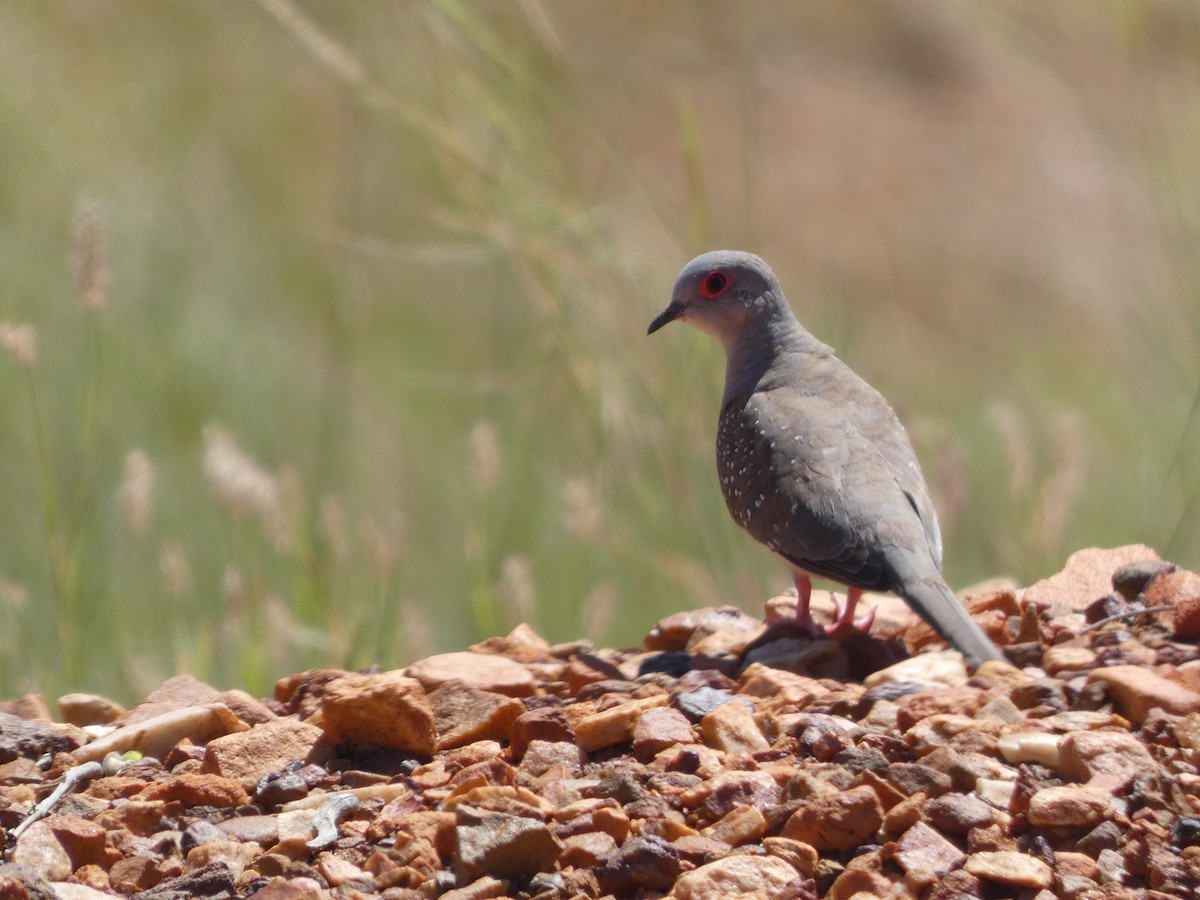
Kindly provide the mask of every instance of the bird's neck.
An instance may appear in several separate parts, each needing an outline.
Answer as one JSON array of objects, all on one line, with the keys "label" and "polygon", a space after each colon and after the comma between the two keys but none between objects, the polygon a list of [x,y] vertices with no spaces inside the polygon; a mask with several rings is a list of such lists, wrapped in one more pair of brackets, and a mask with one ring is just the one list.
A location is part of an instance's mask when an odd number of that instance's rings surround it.
[{"label": "bird's neck", "polygon": [[726,401],[733,396],[752,392],[768,371],[784,357],[795,354],[804,355],[820,351],[824,346],[802,327],[786,305],[784,309],[748,323],[735,340],[725,342],[727,366],[726,370],[725,395]]}]

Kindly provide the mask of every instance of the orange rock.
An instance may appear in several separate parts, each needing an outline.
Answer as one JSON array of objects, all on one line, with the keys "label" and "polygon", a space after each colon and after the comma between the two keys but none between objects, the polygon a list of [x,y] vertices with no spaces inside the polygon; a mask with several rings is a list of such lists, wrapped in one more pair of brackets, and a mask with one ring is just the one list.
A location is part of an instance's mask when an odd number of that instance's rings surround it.
[{"label": "orange rock", "polygon": [[1116,702],[1120,713],[1139,725],[1145,720],[1151,709],[1156,707],[1177,715],[1183,715],[1200,710],[1200,694],[1152,670],[1133,665],[1119,665],[1091,670],[1087,683],[1102,683]]},{"label": "orange rock", "polygon": [[436,720],[437,750],[464,746],[482,739],[508,740],[515,720],[525,712],[525,705],[519,700],[502,694],[484,690],[462,681],[452,680],[440,684],[428,693],[428,699]]},{"label": "orange rock", "polygon": [[1095,600],[1113,591],[1112,576],[1115,570],[1127,564],[1159,558],[1158,554],[1148,546],[1134,544],[1111,549],[1087,549],[1078,551],[1070,555],[1061,571],[1029,587],[1024,594],[1024,603],[1042,607],[1058,606],[1082,612]]},{"label": "orange rock", "polygon": [[756,722],[753,714],[743,702],[737,700],[722,704],[701,719],[700,728],[705,744],[728,754],[749,753],[769,748],[770,744]]},{"label": "orange rock", "polygon": [[161,873],[157,870],[154,859],[144,856],[128,856],[113,864],[109,871],[109,878],[113,887],[125,894],[130,894],[146,890],[158,884],[162,879]]},{"label": "orange rock", "polygon": [[247,731],[216,738],[206,744],[201,771],[237,780],[248,790],[252,790],[264,776],[281,770],[296,760],[321,765],[333,756],[333,748],[324,739],[324,734],[319,728],[289,717],[272,719]]},{"label": "orange rock", "polygon": [[436,718],[421,683],[398,670],[376,674],[353,674],[332,682],[325,690],[321,707],[324,728],[333,742],[355,745],[368,745],[405,750],[425,756],[432,755],[436,745]]},{"label": "orange rock", "polygon": [[513,697],[531,696],[535,691],[534,677],[525,666],[505,657],[491,654],[462,651],[431,656],[413,663],[403,673],[419,681],[426,690],[431,690],[444,683],[457,680],[470,684],[480,689]]},{"label": "orange rock", "polygon": [[782,831],[782,836],[807,843],[820,850],[843,851],[856,847],[876,833],[883,821],[883,811],[877,795],[870,787],[860,786],[843,792],[833,793],[819,797],[799,809],[789,818]]},{"label": "orange rock", "polygon": [[221,808],[233,808],[248,804],[250,800],[248,793],[239,781],[217,775],[201,773],[189,773],[151,784],[137,796],[143,801],[177,801],[186,807],[209,806]]}]

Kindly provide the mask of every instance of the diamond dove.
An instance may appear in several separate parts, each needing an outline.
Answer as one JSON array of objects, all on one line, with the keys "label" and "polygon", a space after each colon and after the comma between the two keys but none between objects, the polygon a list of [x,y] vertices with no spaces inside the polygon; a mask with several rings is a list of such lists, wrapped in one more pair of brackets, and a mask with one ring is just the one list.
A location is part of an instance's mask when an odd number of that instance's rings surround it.
[{"label": "diamond dove", "polygon": [[936,515],[908,435],[887,401],[798,322],[769,266],[758,256],[740,251],[713,251],[695,258],[681,270],[670,303],[651,323],[648,334],[679,318],[717,339],[725,349],[727,368],[716,442],[717,470],[726,504],[735,521],[782,560],[793,575],[798,594],[797,622],[815,633],[824,631],[813,623],[809,609],[812,574],[849,586],[844,606],[839,604],[831,636],[870,627],[874,611],[855,623],[854,610],[863,590],[895,592],[972,664],[1003,657],[949,589],[942,574],[942,543]]}]

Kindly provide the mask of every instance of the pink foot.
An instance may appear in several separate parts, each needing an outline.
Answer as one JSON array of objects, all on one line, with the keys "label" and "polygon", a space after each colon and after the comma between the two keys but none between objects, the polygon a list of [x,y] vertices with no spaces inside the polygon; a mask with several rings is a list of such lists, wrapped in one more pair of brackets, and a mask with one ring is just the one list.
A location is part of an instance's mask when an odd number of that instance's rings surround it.
[{"label": "pink foot", "polygon": [[833,637],[845,637],[856,632],[864,634],[869,631],[877,612],[873,607],[861,618],[857,620],[853,618],[855,608],[863,592],[861,588],[849,587],[844,605],[838,602],[837,595],[832,595],[837,615],[836,619],[833,625],[825,629],[827,635]]},{"label": "pink foot", "polygon": [[826,626],[814,621],[810,612],[811,594],[811,580],[806,575],[796,575],[795,582],[798,598],[795,618],[791,620],[781,618],[769,620],[767,624],[789,625],[798,628],[816,639],[830,637],[841,638],[846,637],[856,632],[865,633],[870,629],[875,617],[875,609],[871,609],[861,618],[856,621],[853,617],[855,608],[863,592],[862,589],[851,587],[848,591],[845,603],[841,603],[836,594],[832,595],[837,617],[832,625]]}]

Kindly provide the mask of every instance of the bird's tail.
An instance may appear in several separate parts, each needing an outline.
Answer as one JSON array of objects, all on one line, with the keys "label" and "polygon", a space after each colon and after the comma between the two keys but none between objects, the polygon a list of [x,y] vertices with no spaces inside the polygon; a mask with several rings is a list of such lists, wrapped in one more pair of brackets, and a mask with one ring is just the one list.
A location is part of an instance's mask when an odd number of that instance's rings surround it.
[{"label": "bird's tail", "polygon": [[1004,656],[973,619],[944,581],[931,579],[911,579],[896,590],[899,595],[955,649],[961,652],[974,667],[988,660],[1003,660]]}]

